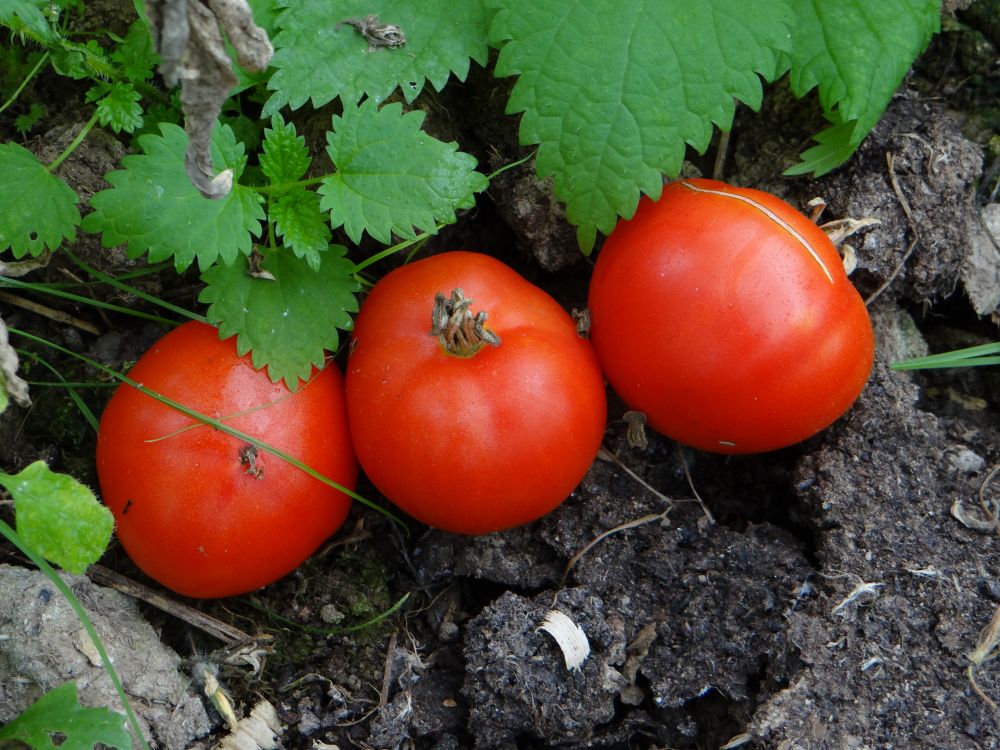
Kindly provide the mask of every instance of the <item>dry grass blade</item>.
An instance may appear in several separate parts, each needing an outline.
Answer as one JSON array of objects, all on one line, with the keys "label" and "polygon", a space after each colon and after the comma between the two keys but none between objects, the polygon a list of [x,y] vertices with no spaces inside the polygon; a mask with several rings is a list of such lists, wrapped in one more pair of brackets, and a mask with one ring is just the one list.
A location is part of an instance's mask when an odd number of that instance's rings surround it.
[{"label": "dry grass blade", "polygon": [[1000,712],[1000,708],[995,701],[988,696],[978,684],[975,678],[975,672],[978,667],[1000,656],[1000,606],[998,606],[990,622],[981,632],[975,647],[967,656],[970,662],[967,671],[969,681],[973,689],[990,707],[995,712]]}]

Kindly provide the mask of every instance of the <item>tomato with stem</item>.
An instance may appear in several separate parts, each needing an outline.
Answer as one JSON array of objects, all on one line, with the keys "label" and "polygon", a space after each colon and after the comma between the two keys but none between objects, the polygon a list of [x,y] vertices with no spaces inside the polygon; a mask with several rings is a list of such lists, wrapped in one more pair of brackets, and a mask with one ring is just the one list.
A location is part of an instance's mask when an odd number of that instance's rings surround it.
[{"label": "tomato with stem", "polygon": [[590,343],[579,337],[573,320],[549,295],[494,258],[477,253],[456,250],[420,260],[390,272],[375,285],[361,307],[350,344],[346,383],[349,422],[361,466],[376,487],[390,500],[423,523],[452,532],[478,534],[509,528],[541,517],[561,503],[584,477],[600,446],[605,426],[606,404],[603,378]]},{"label": "tomato with stem", "polygon": [[[180,594],[203,598],[229,596],[254,590],[291,572],[345,521],[351,500],[343,493],[268,452],[190,417],[126,383],[118,388],[101,417],[97,448],[97,467],[103,499],[115,516],[117,536],[130,557],[146,574]],[[221,341],[216,328],[192,321],[169,332],[142,356],[130,372],[131,379],[158,393],[291,455],[350,491],[356,486],[357,466],[347,425],[342,376],[331,362],[293,392],[253,366],[248,356],[238,356],[235,339]]]},{"label": "tomato with stem", "polygon": [[781,448],[810,437],[840,417],[860,394],[871,372],[874,342],[866,306],[848,279],[836,248],[819,227],[787,203],[767,193],[704,179],[689,179],[667,185],[658,201],[643,197],[632,219],[620,221],[601,249],[590,284],[591,337],[610,384],[631,408],[645,413],[651,428],[695,448],[724,453],[748,453]]}]

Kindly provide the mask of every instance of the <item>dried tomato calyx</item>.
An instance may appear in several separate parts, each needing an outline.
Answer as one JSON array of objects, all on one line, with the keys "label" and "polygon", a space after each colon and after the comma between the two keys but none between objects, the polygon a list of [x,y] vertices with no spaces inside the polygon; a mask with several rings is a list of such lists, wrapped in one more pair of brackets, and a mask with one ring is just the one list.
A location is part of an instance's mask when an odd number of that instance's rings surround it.
[{"label": "dried tomato calyx", "polygon": [[452,355],[466,357],[474,355],[484,343],[494,346],[499,346],[501,342],[498,335],[486,328],[487,313],[483,311],[473,314],[471,310],[473,300],[465,297],[462,288],[455,288],[449,297],[441,293],[436,294],[432,314],[431,334],[437,336],[445,351]]}]

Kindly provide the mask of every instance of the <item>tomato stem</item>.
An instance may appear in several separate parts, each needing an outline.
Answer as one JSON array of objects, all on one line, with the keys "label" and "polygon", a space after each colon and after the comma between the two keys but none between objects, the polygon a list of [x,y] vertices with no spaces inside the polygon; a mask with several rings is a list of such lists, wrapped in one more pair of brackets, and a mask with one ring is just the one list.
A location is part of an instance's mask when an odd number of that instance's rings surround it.
[{"label": "tomato stem", "polygon": [[480,311],[474,315],[471,311],[473,300],[465,297],[462,288],[455,288],[449,297],[441,293],[436,294],[433,307],[431,333],[437,337],[446,352],[455,356],[468,357],[473,356],[486,343],[495,347],[501,345],[500,336],[484,327],[488,316],[485,311]]}]

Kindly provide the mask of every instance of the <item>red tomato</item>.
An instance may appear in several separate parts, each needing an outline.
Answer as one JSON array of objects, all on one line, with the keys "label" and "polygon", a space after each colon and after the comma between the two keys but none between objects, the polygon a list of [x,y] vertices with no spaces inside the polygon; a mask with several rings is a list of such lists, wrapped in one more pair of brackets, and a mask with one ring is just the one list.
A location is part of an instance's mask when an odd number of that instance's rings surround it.
[{"label": "red tomato", "polygon": [[[349,423],[361,466],[377,488],[390,500],[423,523],[452,532],[475,534],[505,529],[537,519],[559,505],[583,478],[601,445],[606,417],[604,381],[590,343],[578,336],[572,319],[552,298],[493,257],[458,250],[414,262],[388,274],[376,284],[361,307],[352,338],[346,380]],[[471,311],[488,311],[487,330],[500,337],[499,346],[484,344],[473,354],[450,353],[431,329],[436,294],[447,296],[458,287],[473,301]]]},{"label": "red tomato", "polygon": [[835,246],[813,222],[774,195],[709,180],[692,178],[666,186],[658,202],[643,198],[633,219],[619,222],[600,252],[590,284],[591,338],[610,384],[631,408],[644,412],[655,430],[696,448],[723,453],[748,453],[780,448],[810,437],[842,415],[861,392],[872,367],[873,335],[865,305],[847,278]]},{"label": "red tomato", "polygon": [[[197,421],[123,383],[112,397],[101,419],[97,447],[97,467],[104,500],[115,516],[118,538],[134,562],[151,577],[177,592],[192,597],[221,597],[247,592],[280,578],[298,566],[345,521],[351,499],[284,461]],[[141,357],[129,376],[148,388],[283,450],[349,490],[355,487],[357,468],[346,420],[342,377],[334,365],[325,367],[293,393],[252,366],[249,357],[238,357],[234,339],[220,341],[216,328],[190,321],[167,334]]]}]

